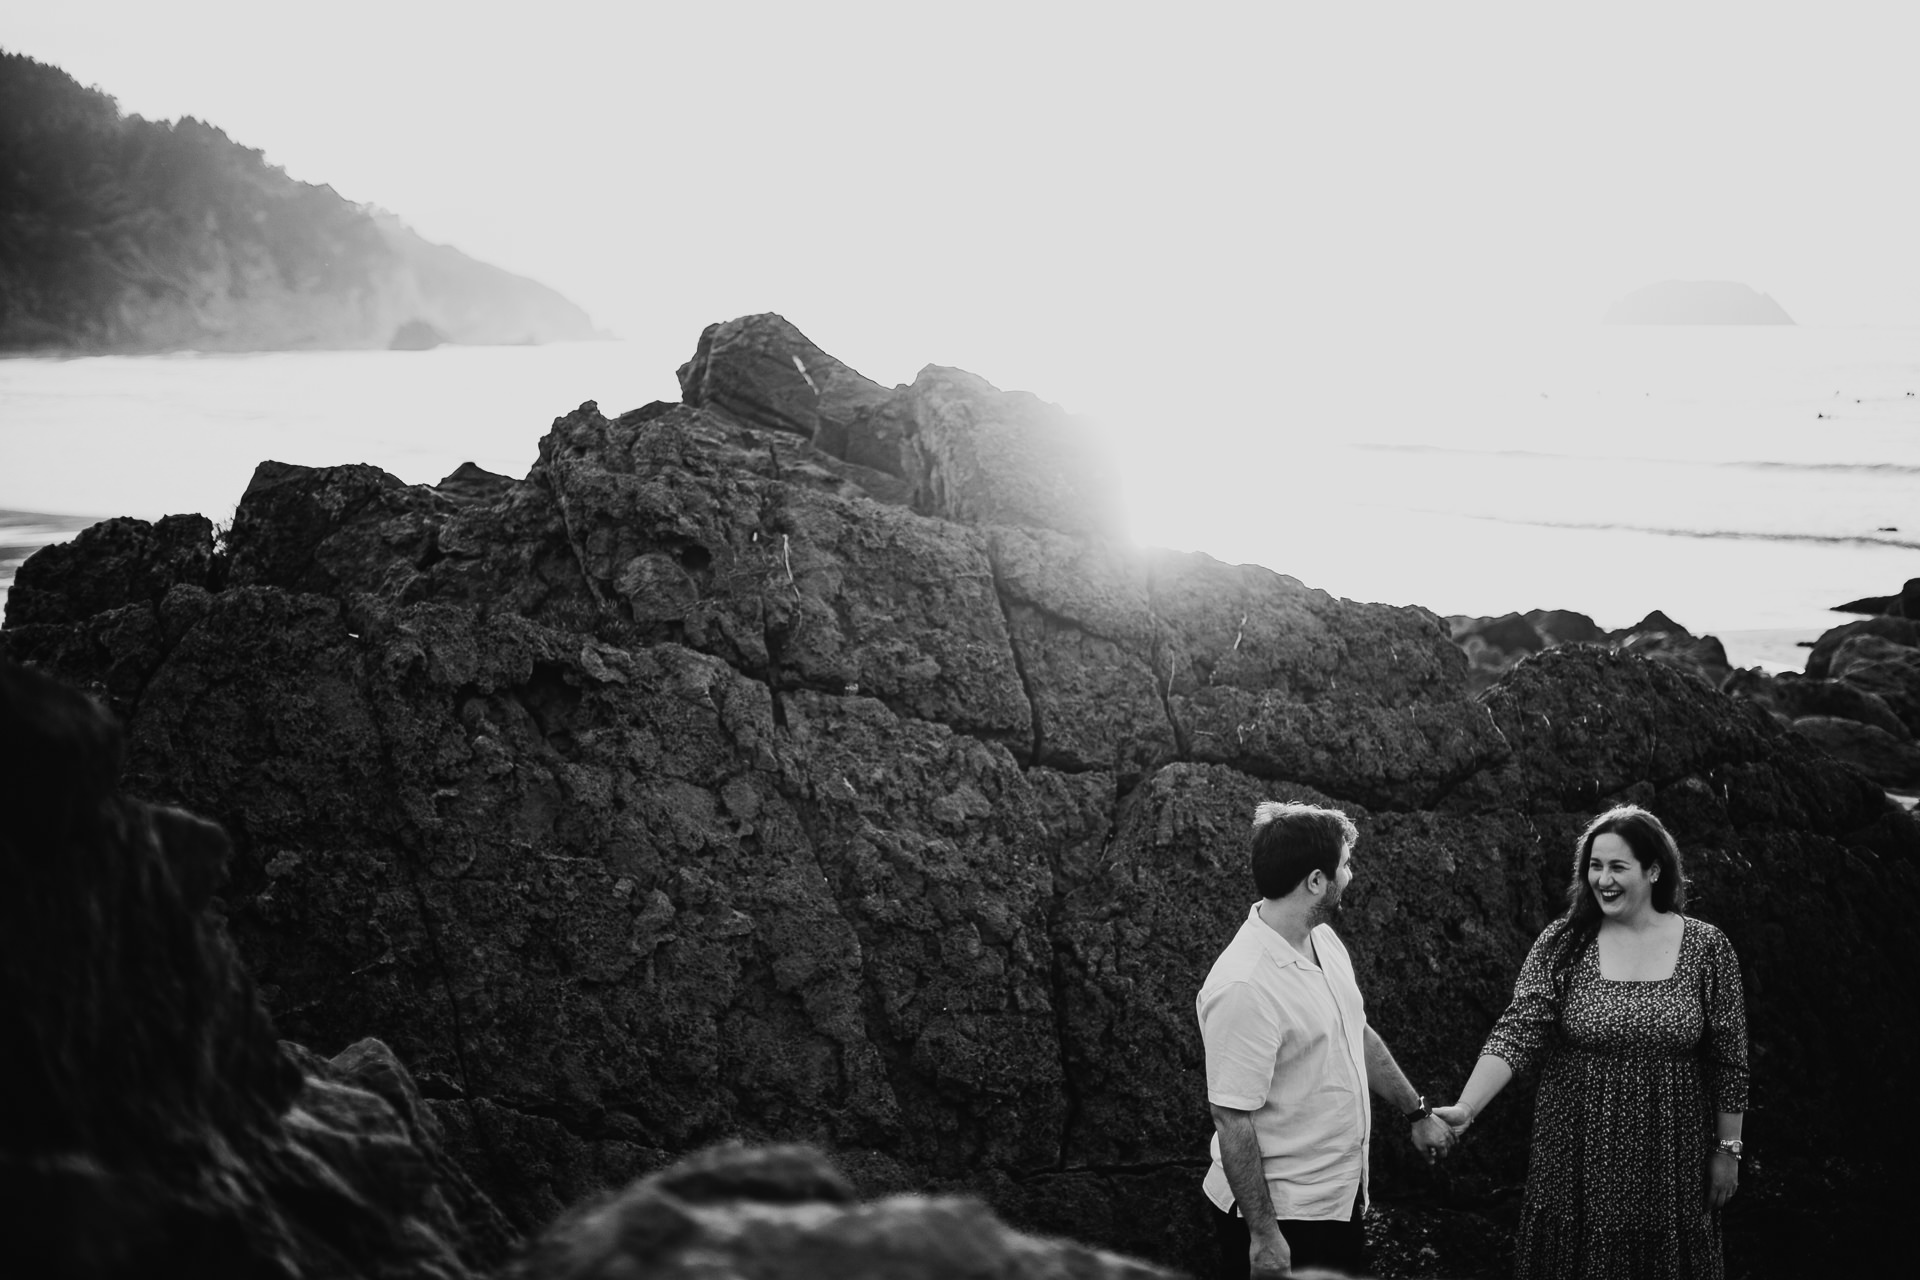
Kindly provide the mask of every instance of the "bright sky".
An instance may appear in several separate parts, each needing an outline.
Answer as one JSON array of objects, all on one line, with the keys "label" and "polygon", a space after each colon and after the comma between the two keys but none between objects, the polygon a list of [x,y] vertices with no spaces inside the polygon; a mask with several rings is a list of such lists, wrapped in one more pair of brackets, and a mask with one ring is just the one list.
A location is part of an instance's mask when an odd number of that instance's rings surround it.
[{"label": "bright sky", "polygon": [[1292,332],[1345,320],[1588,320],[1624,292],[1663,278],[1739,280],[1774,295],[1803,325],[1920,324],[1920,78],[1912,68],[1920,11],[1911,5],[1360,5],[1039,3],[545,3],[528,8],[384,0],[275,5],[251,0],[0,0],[0,46],[54,63],[148,118],[203,117],[304,179],[397,212],[425,235],[555,286],[623,336],[685,347],[708,320],[779,309],[827,348],[883,382],[909,380],[922,362],[954,363],[1067,400],[1074,386],[1143,366],[1257,359]]}]

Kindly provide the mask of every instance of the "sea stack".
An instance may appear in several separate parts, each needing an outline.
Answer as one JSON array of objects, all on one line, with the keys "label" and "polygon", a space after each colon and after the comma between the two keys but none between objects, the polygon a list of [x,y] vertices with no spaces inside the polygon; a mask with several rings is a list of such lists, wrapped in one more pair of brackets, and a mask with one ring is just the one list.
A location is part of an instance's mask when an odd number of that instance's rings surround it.
[{"label": "sea stack", "polygon": [[1796,322],[1769,294],[1759,293],[1745,284],[1732,282],[1669,280],[1641,288],[1614,302],[1604,318],[1608,324],[1694,325],[1791,325]]}]

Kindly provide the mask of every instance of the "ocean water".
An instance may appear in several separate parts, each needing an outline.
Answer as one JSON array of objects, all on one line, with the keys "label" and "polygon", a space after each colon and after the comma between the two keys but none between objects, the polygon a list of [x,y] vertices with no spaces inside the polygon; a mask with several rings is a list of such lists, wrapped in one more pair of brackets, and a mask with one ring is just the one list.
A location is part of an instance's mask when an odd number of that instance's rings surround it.
[{"label": "ocean water", "polygon": [[[1830,605],[1893,591],[1920,571],[1920,331],[1778,327],[1592,327],[1559,329],[1294,335],[1258,363],[1257,378],[1195,377],[1186,360],[1145,368],[1086,351],[1034,355],[1035,392],[1087,417],[1121,473],[1136,540],[1263,564],[1341,596],[1471,614],[1568,607],[1615,628],[1660,608],[1695,632],[1720,635],[1736,664],[1799,669],[1806,641],[1843,619]],[[196,511],[225,522],[260,459],[309,464],[376,463],[410,482],[434,482],[465,460],[510,475],[524,474],[551,419],[592,398],[610,413],[678,395],[672,372],[687,351],[618,342],[511,348],[0,360],[0,517],[0,593],[23,556],[98,517]]]}]

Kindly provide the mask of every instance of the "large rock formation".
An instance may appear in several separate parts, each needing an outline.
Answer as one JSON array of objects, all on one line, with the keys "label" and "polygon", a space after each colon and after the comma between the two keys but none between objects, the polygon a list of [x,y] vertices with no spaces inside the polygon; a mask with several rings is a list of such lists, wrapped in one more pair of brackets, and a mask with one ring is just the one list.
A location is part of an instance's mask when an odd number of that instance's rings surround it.
[{"label": "large rock formation", "polygon": [[[1017,1223],[1183,1266],[1206,1256],[1199,1183],[1209,1133],[1191,996],[1251,900],[1243,838],[1258,797],[1337,802],[1361,825],[1360,870],[1344,925],[1373,1017],[1423,1089],[1457,1089],[1566,880],[1573,834],[1597,807],[1632,798],[1663,814],[1688,850],[1699,912],[1729,932],[1746,966],[1755,1043],[1754,1157],[1730,1234],[1736,1264],[1867,1258],[1890,1204],[1880,1109],[1920,1067],[1920,1034],[1902,993],[1920,960],[1920,833],[1875,787],[1769,717],[1670,664],[1583,644],[1546,648],[1475,698],[1467,660],[1431,613],[1342,600],[1269,570],[1119,544],[1085,433],[1043,404],[944,369],[887,392],[821,353],[775,316],[711,328],[682,376],[687,400],[607,418],[591,403],[555,421],[524,481],[408,486],[372,468],[263,465],[205,566],[158,532],[123,531],[26,564],[2,637],[9,653],[93,687],[128,719],[130,786],[218,817],[235,837],[231,927],[285,1033],[327,1050],[377,1035],[412,1065],[451,1150],[520,1228],[721,1137],[819,1143],[867,1193],[973,1191]],[[1387,1274],[1494,1274],[1524,1155],[1528,1102],[1519,1089],[1439,1175],[1411,1161],[1398,1124],[1381,1120],[1372,1229]]]}]

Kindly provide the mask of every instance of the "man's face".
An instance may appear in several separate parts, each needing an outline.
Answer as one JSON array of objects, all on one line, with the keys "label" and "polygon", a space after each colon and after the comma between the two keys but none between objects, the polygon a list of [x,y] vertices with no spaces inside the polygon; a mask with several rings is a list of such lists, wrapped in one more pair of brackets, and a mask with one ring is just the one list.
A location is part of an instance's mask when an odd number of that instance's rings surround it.
[{"label": "man's face", "polygon": [[1322,921],[1338,918],[1341,911],[1341,901],[1344,891],[1354,874],[1350,843],[1343,846],[1334,876],[1327,882],[1315,907],[1315,916]]}]

